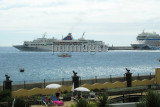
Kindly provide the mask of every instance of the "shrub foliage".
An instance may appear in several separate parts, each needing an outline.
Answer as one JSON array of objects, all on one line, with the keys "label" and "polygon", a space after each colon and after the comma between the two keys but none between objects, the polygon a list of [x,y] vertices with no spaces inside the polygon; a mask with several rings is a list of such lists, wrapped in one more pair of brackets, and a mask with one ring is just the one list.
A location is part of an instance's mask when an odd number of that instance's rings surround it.
[{"label": "shrub foliage", "polygon": [[108,105],[109,103],[108,95],[105,93],[103,93],[101,97],[100,95],[98,98],[97,106],[100,107],[107,107],[107,103]]},{"label": "shrub foliage", "polygon": [[148,91],[146,95],[145,96],[141,98],[139,103],[137,103],[137,107],[160,107],[160,97],[158,93],[153,91]]}]

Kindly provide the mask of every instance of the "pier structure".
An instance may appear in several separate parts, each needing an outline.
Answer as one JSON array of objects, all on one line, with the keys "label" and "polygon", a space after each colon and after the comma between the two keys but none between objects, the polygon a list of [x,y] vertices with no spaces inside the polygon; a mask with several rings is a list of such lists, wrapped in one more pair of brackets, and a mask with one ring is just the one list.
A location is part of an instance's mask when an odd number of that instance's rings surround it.
[{"label": "pier structure", "polygon": [[135,50],[130,46],[110,46],[109,45],[108,50]]}]

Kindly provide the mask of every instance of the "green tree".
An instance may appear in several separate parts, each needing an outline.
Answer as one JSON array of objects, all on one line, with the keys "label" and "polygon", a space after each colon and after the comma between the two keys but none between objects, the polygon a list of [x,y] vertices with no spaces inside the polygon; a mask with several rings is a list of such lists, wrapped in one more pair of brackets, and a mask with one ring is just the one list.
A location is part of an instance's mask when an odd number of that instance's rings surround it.
[{"label": "green tree", "polygon": [[0,102],[3,102],[8,101],[12,99],[11,95],[11,91],[9,90],[4,90],[0,92]]}]

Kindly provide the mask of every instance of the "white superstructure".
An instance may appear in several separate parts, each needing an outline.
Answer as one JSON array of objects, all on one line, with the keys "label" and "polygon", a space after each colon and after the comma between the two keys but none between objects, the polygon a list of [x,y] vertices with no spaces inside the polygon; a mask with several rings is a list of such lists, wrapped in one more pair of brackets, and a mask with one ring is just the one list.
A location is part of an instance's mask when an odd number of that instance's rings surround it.
[{"label": "white superstructure", "polygon": [[159,34],[158,34],[155,32],[151,33],[145,32],[143,31],[142,33],[137,36],[137,40],[133,43],[130,45],[135,49],[139,49],[139,50],[143,49],[150,50],[156,50],[160,49],[160,38]]},{"label": "white superstructure", "polygon": [[89,52],[94,50],[95,51],[104,52],[108,51],[108,47],[105,43],[101,41],[87,40],[83,39],[84,33],[80,39],[73,39],[72,35],[70,32],[68,35],[61,40],[53,38],[45,38],[45,33],[44,36],[41,38],[39,38],[32,41],[24,41],[24,44],[22,45],[15,45],[14,47],[22,51],[45,51],[43,52],[47,51],[60,52]]}]

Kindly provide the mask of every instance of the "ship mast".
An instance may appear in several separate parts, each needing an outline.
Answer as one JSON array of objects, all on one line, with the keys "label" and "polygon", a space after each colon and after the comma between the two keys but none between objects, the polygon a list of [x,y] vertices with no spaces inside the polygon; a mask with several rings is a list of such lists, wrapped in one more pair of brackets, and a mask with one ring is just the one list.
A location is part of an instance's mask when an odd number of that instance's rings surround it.
[{"label": "ship mast", "polygon": [[47,33],[46,31],[43,35],[43,37],[44,39]]},{"label": "ship mast", "polygon": [[85,31],[82,35],[82,39],[83,37],[85,33]]}]

